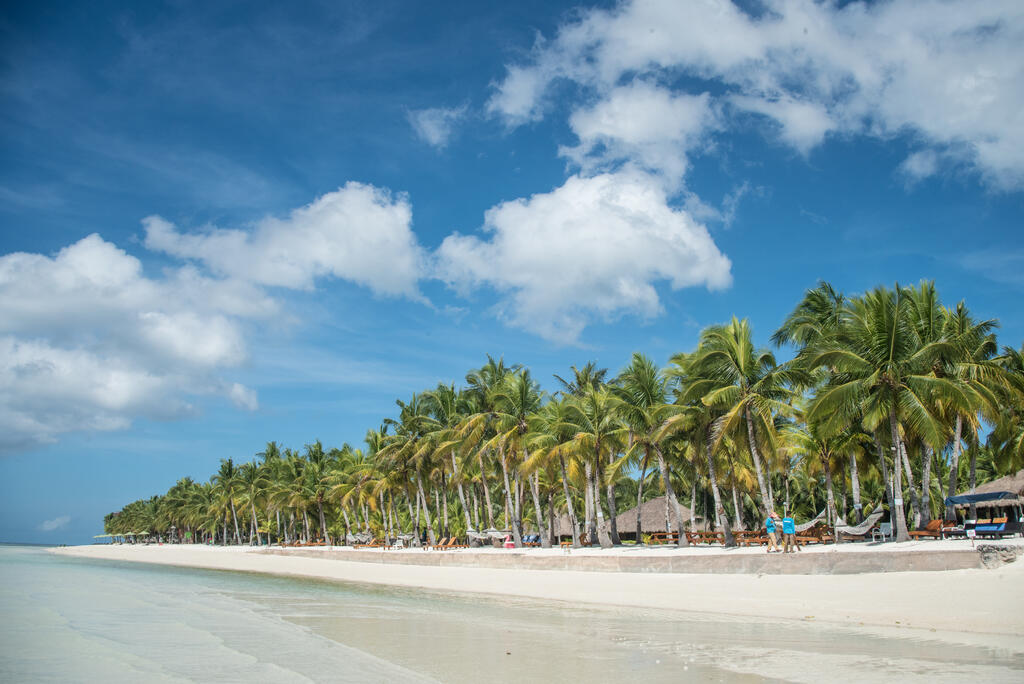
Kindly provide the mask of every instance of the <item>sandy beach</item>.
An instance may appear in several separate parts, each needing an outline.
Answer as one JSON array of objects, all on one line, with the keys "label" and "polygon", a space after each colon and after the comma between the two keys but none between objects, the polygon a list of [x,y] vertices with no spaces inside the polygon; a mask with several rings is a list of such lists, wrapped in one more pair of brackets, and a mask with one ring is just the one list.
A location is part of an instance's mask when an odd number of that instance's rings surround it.
[{"label": "sandy beach", "polygon": [[[428,565],[399,561],[402,554],[430,554],[422,550],[394,551],[361,550],[368,562],[331,559],[331,549],[269,550],[246,547],[97,545],[53,549],[55,553],[91,558],[139,562],[426,589],[601,605],[691,611],[768,619],[819,621],[866,629],[921,631],[929,635],[967,643],[985,642],[1024,651],[1020,638],[1024,631],[1024,560],[994,568],[920,572],[893,572],[834,575],[704,574],[501,569],[468,566],[472,554],[502,554],[500,549],[461,551],[468,565]],[[722,549],[619,549],[576,550],[575,554],[603,555],[648,553],[652,556],[723,553]],[[871,550],[865,545],[842,545],[838,550],[821,547],[805,549],[807,554],[890,553],[912,546],[889,544]],[[951,542],[917,542],[917,549],[964,549],[963,541]],[[530,555],[558,557],[559,550],[530,550]],[[730,552],[763,553],[755,548]],[[1009,540],[1007,544],[1020,545],[1024,540]],[[382,558],[391,553],[395,563]]]}]

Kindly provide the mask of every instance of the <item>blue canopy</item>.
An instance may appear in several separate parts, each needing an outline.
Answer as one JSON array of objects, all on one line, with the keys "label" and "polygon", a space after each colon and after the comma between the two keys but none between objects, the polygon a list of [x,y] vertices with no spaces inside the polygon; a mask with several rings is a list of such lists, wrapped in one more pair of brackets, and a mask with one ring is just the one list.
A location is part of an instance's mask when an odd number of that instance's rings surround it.
[{"label": "blue canopy", "polygon": [[946,505],[960,505],[1007,499],[1016,499],[1017,495],[1011,492],[1005,491],[996,492],[973,494],[964,494],[948,497],[944,500]]}]

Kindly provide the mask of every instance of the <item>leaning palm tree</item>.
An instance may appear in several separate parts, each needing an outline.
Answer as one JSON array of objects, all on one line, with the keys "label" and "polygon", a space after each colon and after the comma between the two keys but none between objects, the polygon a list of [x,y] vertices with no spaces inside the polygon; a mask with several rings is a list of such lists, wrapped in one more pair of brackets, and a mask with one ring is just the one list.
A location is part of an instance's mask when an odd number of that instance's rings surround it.
[{"label": "leaning palm tree", "polygon": [[709,327],[703,331],[696,353],[689,361],[689,372],[693,377],[688,391],[707,405],[721,412],[718,428],[719,435],[744,433],[754,466],[762,503],[762,512],[766,516],[774,510],[774,503],[766,481],[759,443],[774,436],[774,415],[791,413],[788,401],[793,396],[788,386],[796,378],[797,372],[794,367],[779,367],[770,351],[754,349],[749,322],[734,318],[728,324]]}]

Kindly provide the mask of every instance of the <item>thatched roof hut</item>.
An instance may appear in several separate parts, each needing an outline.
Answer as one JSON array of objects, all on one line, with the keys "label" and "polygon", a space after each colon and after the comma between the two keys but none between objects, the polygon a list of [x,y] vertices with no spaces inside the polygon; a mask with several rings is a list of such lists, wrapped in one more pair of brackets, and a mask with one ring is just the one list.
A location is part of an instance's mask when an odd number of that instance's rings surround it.
[{"label": "thatched roof hut", "polygon": [[[1016,473],[999,478],[976,487],[974,494],[989,494],[999,492],[1010,492],[1016,495],[1016,498],[1008,498],[994,501],[978,502],[977,507],[1004,507],[1024,504],[1024,468]],[[957,504],[957,508],[965,507],[970,504]],[[971,494],[970,490],[966,490],[960,494]]]},{"label": "thatched roof hut", "polygon": [[[666,496],[659,496],[644,503],[640,506],[641,520],[641,533],[665,532],[666,512]],[[617,531],[621,534],[636,535],[637,510],[635,507],[619,514],[616,518]],[[680,504],[684,527],[690,519],[690,509]],[[674,513],[670,510],[668,516],[670,531],[676,531]]]}]

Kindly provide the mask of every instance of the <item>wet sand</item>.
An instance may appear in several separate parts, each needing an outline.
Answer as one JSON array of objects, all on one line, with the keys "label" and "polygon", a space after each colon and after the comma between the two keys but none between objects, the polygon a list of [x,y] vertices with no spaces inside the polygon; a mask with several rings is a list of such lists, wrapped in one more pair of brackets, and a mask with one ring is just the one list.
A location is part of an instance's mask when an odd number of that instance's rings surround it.
[{"label": "wet sand", "polygon": [[[55,553],[95,558],[322,579],[434,590],[559,601],[572,605],[586,604],[689,611],[741,617],[825,622],[860,628],[921,632],[963,643],[983,642],[1024,651],[1024,560],[996,568],[922,572],[894,572],[835,575],[701,574],[499,569],[488,567],[434,566],[329,559],[312,554],[271,553],[246,547],[96,545],[55,549]],[[708,553],[704,550],[655,551],[655,553]],[[863,546],[849,553],[870,553]],[[428,552],[412,550],[398,553],[421,554]],[[495,553],[494,549],[466,553]],[[366,549],[367,554],[383,553]]]}]

